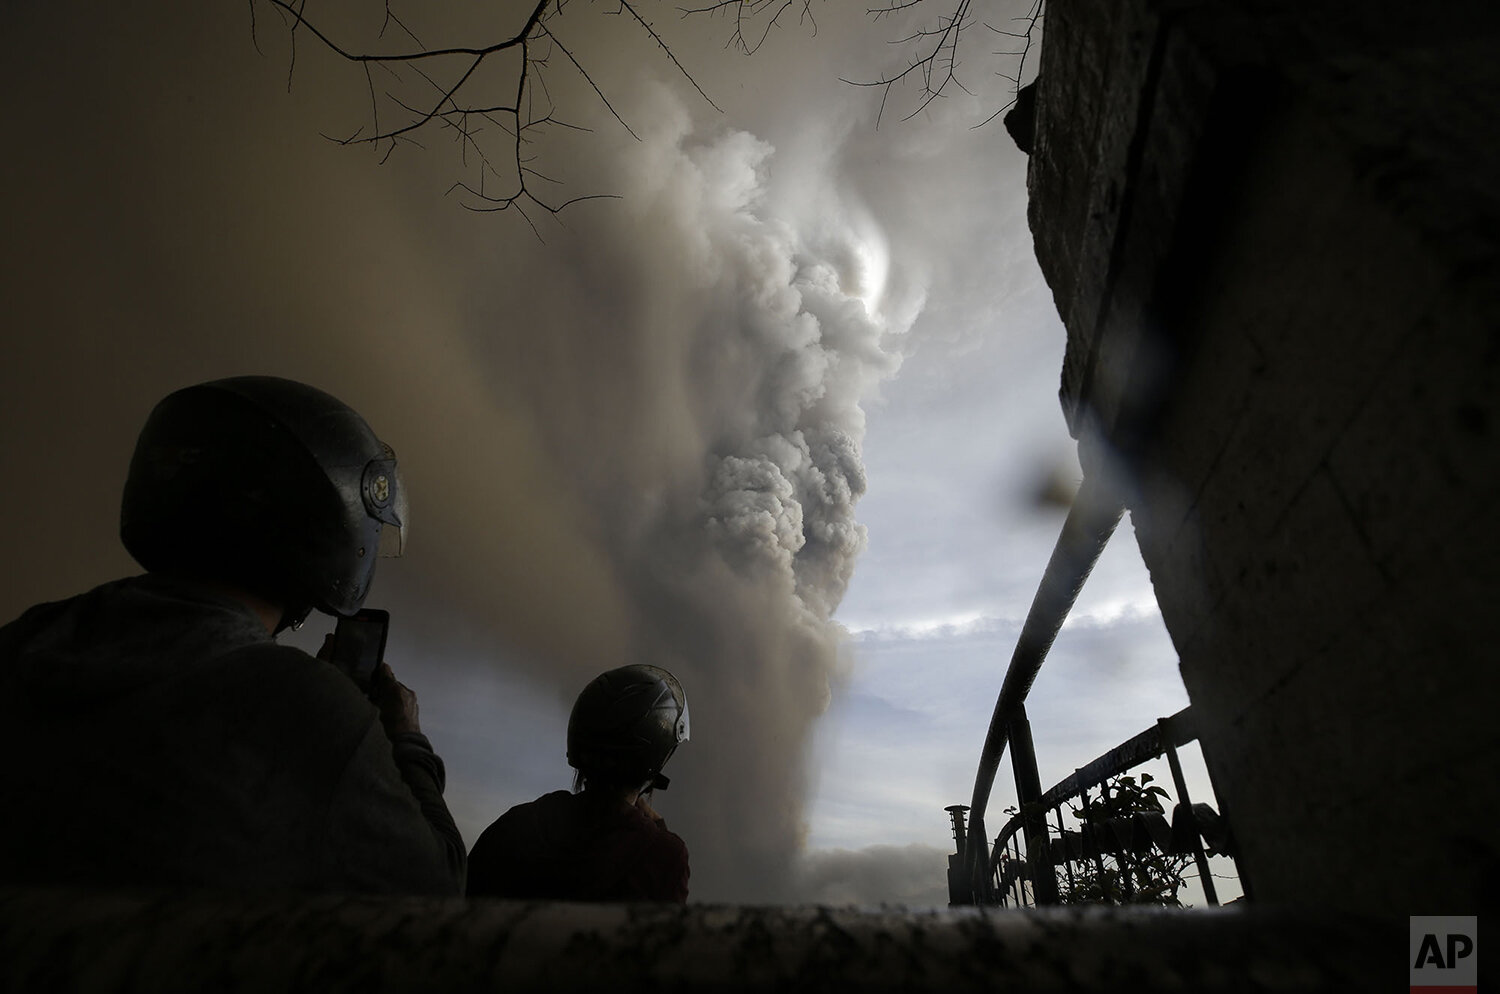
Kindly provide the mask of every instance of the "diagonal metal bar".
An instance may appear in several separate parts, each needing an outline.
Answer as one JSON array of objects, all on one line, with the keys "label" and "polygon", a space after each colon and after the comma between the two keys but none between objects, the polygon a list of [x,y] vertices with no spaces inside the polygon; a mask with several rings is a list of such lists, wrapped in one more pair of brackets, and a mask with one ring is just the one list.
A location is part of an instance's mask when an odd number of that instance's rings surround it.
[{"label": "diagonal metal bar", "polygon": [[1009,727],[1008,738],[1010,743],[1019,811],[1018,815],[1025,828],[1026,858],[1026,878],[1032,882],[1032,902],[1037,906],[1058,904],[1058,897],[1045,812],[1038,803],[1042,793],[1031,732],[1024,705],[1020,705]]},{"label": "diagonal metal bar", "polygon": [[[1023,704],[1047,654],[1087,578],[1119,522],[1124,507],[1121,501],[1101,484],[1085,478],[1056,544],[1007,668],[982,751],[970,807],[972,824],[982,821],[998,767],[1006,747],[1009,724]],[[975,844],[969,845],[970,879],[987,864],[983,835],[970,834]]]},{"label": "diagonal metal bar", "polygon": [[1079,794],[1080,790],[1098,785],[1113,777],[1162,754],[1167,747],[1181,747],[1197,738],[1192,722],[1191,707],[1186,707],[1171,717],[1158,720],[1158,724],[1147,728],[1130,739],[1082,767],[1048,790],[1042,797],[1042,805],[1051,807]]},{"label": "diagonal metal bar", "polygon": [[[1058,808],[1070,798],[1080,797],[1081,793],[1162,754],[1166,749],[1183,747],[1197,738],[1190,706],[1149,727],[1108,752],[1075,771],[1043,793],[1037,803],[1042,808]],[[996,846],[1021,830],[1024,820],[1018,813],[1000,829],[996,837]]]}]

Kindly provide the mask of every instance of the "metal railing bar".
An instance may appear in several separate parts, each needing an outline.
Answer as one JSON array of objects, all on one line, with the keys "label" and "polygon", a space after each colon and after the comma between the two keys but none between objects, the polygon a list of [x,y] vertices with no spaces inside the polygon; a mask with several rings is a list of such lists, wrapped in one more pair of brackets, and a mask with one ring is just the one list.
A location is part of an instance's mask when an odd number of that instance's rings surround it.
[{"label": "metal railing bar", "polygon": [[[1144,730],[1102,756],[1081,767],[1042,794],[1037,803],[1041,808],[1059,808],[1068,799],[1079,795],[1086,789],[1103,784],[1107,779],[1140,765],[1163,754],[1168,743],[1177,749],[1197,739],[1190,705],[1168,718],[1158,719],[1158,724]],[[1024,820],[1019,813],[1006,822],[997,835],[995,842],[996,849],[1023,826]]]},{"label": "metal railing bar", "polygon": [[[1193,834],[1193,855],[1207,903],[1211,906],[1217,907],[1219,903],[1202,842],[1201,833],[1196,830]],[[1169,744],[1165,750],[1177,795],[1177,802],[1191,809],[1191,802],[1181,764],[1174,745],[1170,744],[1170,737],[1168,737]],[[1164,725],[1168,719],[1159,719]]]},{"label": "metal railing bar", "polygon": [[1049,789],[1042,795],[1041,802],[1045,807],[1055,807],[1064,800],[1075,795],[1083,788],[1096,786],[1108,779],[1162,755],[1168,743],[1174,747],[1180,747],[1196,740],[1190,705],[1169,718],[1159,719],[1159,723],[1144,730],[1102,756],[1085,765]]},{"label": "metal railing bar", "polygon": [[[1120,520],[1124,504],[1101,484],[1085,478],[1076,497],[1051,556],[1008,665],[981,754],[970,808],[976,821],[985,813],[999,763],[1006,747],[1009,725],[1019,706],[1023,704],[1049,650],[1087,578]],[[979,869],[988,863],[980,845],[971,846],[970,880],[979,880]]]},{"label": "metal railing bar", "polygon": [[1035,905],[1050,905],[1058,902],[1044,807],[1038,804],[1041,792],[1033,741],[1024,705],[1018,705],[1008,733],[1018,799],[1019,816],[1025,824],[1026,867],[1032,883],[1032,898]]},{"label": "metal railing bar", "polygon": [[[1110,797],[1108,779],[1164,755],[1170,767],[1178,805],[1192,806],[1177,749],[1197,739],[1191,706],[1163,719],[1065,778],[1033,801],[1035,786],[1030,782],[1035,762],[1024,762],[1021,753],[1029,753],[1029,735],[1024,706],[1018,706],[1014,730],[1013,762],[1018,762],[1017,781],[1021,810],[1011,817],[993,840],[992,856],[984,860],[990,886],[1000,889],[1003,903],[1014,889],[1018,905],[1057,903],[1057,875],[1051,847],[1051,826],[1045,821],[1047,809],[1056,812],[1058,839],[1064,854],[1063,866],[1070,890],[1077,886],[1068,856],[1063,804],[1071,798],[1080,798],[1086,823],[1090,823],[1090,788],[1098,787],[1106,804]],[[1201,837],[1195,832],[1193,854],[1209,906],[1219,905]],[[1020,862],[1025,872],[1005,883],[1002,860],[1007,857]],[[1125,859],[1115,858],[1127,899],[1134,888]],[[1023,829],[1035,829],[1035,812],[1041,812],[1042,832],[1025,831],[1026,857],[1021,856]],[[1102,881],[1104,872],[1101,850],[1092,856]],[[1024,880],[1032,880],[1031,902],[1026,900]],[[1052,886],[1037,881],[1046,873]],[[1104,840],[1095,838],[1096,850]]]}]

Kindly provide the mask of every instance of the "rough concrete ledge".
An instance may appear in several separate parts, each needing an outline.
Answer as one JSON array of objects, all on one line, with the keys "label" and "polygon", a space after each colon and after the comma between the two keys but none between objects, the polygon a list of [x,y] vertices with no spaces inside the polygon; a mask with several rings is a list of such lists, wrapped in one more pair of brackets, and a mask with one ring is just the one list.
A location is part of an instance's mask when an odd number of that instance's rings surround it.
[{"label": "rough concrete ledge", "polygon": [[527,904],[484,900],[162,894],[105,894],[60,890],[0,890],[0,990],[61,992],[316,991],[320,994],[422,991],[876,991],[1137,990],[1246,991],[1357,990],[1399,986],[1406,974],[1406,924],[1260,907],[1175,911],[1113,909],[1013,911],[971,908],[937,910]]}]

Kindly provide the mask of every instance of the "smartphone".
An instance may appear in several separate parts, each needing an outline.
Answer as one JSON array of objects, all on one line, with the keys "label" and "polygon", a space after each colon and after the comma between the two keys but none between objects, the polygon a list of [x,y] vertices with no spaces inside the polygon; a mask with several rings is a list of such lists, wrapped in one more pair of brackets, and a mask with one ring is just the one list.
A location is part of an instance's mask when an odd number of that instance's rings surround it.
[{"label": "smartphone", "polygon": [[362,609],[352,616],[338,618],[334,632],[331,661],[363,690],[368,691],[373,673],[383,659],[389,622],[389,612],[376,609]]}]

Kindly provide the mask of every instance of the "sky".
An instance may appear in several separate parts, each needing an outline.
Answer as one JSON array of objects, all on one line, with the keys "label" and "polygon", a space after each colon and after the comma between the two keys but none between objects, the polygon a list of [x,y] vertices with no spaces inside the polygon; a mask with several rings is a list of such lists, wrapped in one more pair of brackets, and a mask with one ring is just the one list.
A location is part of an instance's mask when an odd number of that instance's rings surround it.
[{"label": "sky", "polygon": [[[390,151],[328,141],[370,124],[365,77],[302,36],[293,59],[286,29],[266,4],[107,6],[59,3],[12,11],[1,92],[13,141],[0,169],[9,232],[1,282],[8,326],[0,383],[11,570],[0,589],[2,615],[134,571],[116,538],[118,494],[134,435],[154,401],[180,385],[225,375],[268,373],[310,381],[354,405],[398,452],[414,505],[408,555],[382,564],[370,602],[394,614],[388,659],[421,697],[423,725],[449,766],[448,802],[468,840],[508,806],[569,783],[562,745],[571,700],[597,671],[635,661],[667,666],[683,680],[693,712],[693,740],[675,756],[657,806],[691,847],[694,900],[944,904],[947,806],[967,800],[994,697],[1065,511],[1038,494],[1079,473],[1056,398],[1064,334],[1033,258],[1025,217],[1025,160],[998,123],[974,127],[1009,97],[1015,56],[993,55],[1007,40],[985,30],[963,51],[963,83],[918,113],[920,91],[853,86],[907,66],[899,22],[830,13],[780,26],[751,58],[731,50],[729,23],[642,6],[711,105],[635,26],[597,6],[569,6],[557,31],[629,131],[553,51],[546,90],[571,125],[539,131],[533,185],[558,198],[604,194],[553,216],[475,213],[453,183],[475,177],[475,149],[436,129]],[[1188,703],[1127,519],[1097,567],[1028,702],[1045,785]],[[464,11],[428,5],[415,29],[432,45],[465,36]],[[369,7],[328,3],[328,25],[371,34]],[[315,621],[293,638],[315,646],[330,623]],[[995,3],[985,23],[1005,26],[1016,12]],[[1013,801],[1004,764],[994,804]]]}]

